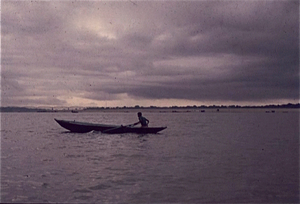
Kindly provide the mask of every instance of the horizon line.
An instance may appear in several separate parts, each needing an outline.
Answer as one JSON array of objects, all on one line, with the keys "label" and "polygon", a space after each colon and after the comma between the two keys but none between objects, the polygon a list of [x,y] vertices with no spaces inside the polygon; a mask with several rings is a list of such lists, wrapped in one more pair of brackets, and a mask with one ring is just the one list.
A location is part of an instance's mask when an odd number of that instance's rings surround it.
[{"label": "horizon line", "polygon": [[123,107],[117,106],[112,107],[96,106],[84,106],[86,107],[80,106],[43,106],[0,106],[0,109],[5,108],[15,108],[36,109],[74,109],[74,108],[83,110],[84,109],[140,109],[163,108],[214,108],[247,108],[251,107],[255,108],[264,107],[284,107],[291,106],[294,108],[300,108],[300,103],[286,103],[284,104],[278,104],[258,105],[214,105],[216,104],[210,105],[194,105],[178,106],[174,105],[170,106],[143,106],[139,105],[131,106],[121,106]]}]

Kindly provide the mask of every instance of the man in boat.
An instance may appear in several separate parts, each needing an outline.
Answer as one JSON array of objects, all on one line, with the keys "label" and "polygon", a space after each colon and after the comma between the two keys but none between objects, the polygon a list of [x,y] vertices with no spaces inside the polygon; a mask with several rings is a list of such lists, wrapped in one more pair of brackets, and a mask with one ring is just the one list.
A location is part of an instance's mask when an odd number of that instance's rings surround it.
[{"label": "man in boat", "polygon": [[148,127],[149,121],[149,120],[144,117],[143,117],[141,112],[138,112],[138,115],[137,113],[139,121],[138,122],[133,124],[133,126],[134,126],[140,123],[142,127]]}]

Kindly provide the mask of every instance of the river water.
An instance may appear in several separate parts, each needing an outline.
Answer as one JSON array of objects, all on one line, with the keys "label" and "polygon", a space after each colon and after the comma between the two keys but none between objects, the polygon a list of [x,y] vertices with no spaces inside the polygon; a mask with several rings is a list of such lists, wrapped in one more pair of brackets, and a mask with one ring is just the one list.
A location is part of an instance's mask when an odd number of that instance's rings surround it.
[{"label": "river water", "polygon": [[109,135],[93,132],[83,134],[67,132],[55,122],[54,118],[61,119],[124,125],[133,123],[137,121],[136,112],[91,112],[69,113],[60,112],[52,113],[1,113],[1,202],[34,202],[45,203],[49,202],[66,203],[225,203],[298,203],[299,199],[299,111],[277,111],[273,113],[267,113],[263,110],[219,111],[207,111],[203,113],[197,110],[178,112],[154,110],[150,111],[144,110],[143,115],[150,120],[150,126],[169,126],[159,134],[140,135],[134,134]]}]

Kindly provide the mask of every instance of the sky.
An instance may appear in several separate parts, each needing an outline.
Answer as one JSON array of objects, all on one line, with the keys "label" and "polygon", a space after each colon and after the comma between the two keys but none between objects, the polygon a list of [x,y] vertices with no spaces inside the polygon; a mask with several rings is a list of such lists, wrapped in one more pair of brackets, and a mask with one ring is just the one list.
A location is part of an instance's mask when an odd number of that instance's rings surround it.
[{"label": "sky", "polygon": [[295,103],[299,103],[299,1],[256,1],[252,0],[220,1],[77,1],[19,1],[3,0],[1,4],[1,106],[68,107],[74,106],[78,107],[155,106],[218,105],[257,105]]}]

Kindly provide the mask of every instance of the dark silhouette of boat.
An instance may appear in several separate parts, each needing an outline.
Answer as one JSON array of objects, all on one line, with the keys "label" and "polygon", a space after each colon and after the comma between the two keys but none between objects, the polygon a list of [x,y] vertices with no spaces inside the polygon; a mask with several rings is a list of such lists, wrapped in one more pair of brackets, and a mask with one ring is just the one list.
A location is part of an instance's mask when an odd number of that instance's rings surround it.
[{"label": "dark silhouette of boat", "polygon": [[154,134],[167,128],[168,127],[137,127],[125,126],[101,124],[90,123],[73,121],[62,120],[54,119],[59,125],[68,130],[72,132],[83,133],[85,133],[93,131],[98,131],[109,134],[115,134],[130,133],[147,134],[149,133]]}]

